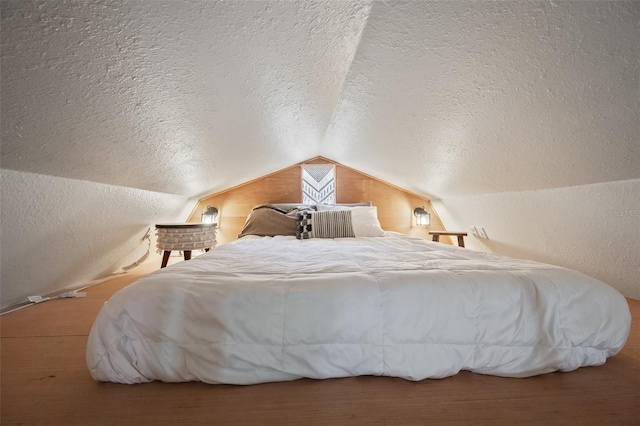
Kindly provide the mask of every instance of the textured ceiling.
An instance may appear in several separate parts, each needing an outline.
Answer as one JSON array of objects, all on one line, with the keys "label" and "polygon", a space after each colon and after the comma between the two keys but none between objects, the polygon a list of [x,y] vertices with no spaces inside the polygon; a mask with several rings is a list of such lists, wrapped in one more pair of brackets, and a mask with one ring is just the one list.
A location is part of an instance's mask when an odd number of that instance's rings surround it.
[{"label": "textured ceiling", "polygon": [[2,168],[59,176],[191,196],[219,190],[320,154],[404,187],[434,197],[559,187],[640,178],[640,2],[482,2],[252,1],[172,0],[43,2],[5,0],[1,2],[2,60]]},{"label": "textured ceiling", "polygon": [[436,197],[559,187],[640,178],[640,3],[598,2],[415,2],[375,3],[323,147],[325,156],[337,158],[353,167]]},{"label": "textured ceiling", "polygon": [[133,1],[55,1],[39,3],[16,0],[2,2],[2,168],[18,170],[192,196],[214,189],[227,187],[316,155],[334,111],[370,8],[368,2],[214,1],[141,0]]}]

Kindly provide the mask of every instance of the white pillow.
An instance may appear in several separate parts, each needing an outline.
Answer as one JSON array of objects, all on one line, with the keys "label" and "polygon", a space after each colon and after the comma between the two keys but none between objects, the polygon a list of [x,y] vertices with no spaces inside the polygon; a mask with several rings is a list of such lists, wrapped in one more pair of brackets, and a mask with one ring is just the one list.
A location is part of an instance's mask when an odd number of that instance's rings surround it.
[{"label": "white pillow", "polygon": [[355,237],[379,237],[384,236],[384,231],[381,227],[377,217],[377,207],[373,206],[356,206],[352,207],[342,206],[326,205],[318,204],[316,207],[318,211],[328,211],[347,210],[351,211],[352,217],[352,224]]}]

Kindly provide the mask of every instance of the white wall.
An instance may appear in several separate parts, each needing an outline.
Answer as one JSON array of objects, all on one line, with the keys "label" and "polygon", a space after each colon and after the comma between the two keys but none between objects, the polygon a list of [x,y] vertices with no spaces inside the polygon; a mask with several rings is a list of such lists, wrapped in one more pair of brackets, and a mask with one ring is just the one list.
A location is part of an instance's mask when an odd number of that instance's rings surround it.
[{"label": "white wall", "polygon": [[470,232],[466,239],[466,246],[476,250],[493,252],[513,257],[531,259],[574,269],[604,281],[629,297],[640,299],[640,179],[545,190],[499,193],[474,196],[444,198],[433,203],[447,230],[468,230],[471,225],[485,227],[489,240],[473,237]]},{"label": "white wall", "polygon": [[375,1],[319,154],[429,198],[444,198],[514,191],[524,191],[640,179],[640,119],[640,66],[638,47],[640,39],[640,2],[564,1],[411,1]]},{"label": "white wall", "polygon": [[[5,170],[1,170],[0,276],[2,308],[26,301],[27,295],[41,295],[78,285],[118,272],[121,268],[138,260],[146,252],[147,242],[140,243],[148,227],[154,235],[154,223],[184,221],[188,215],[189,201],[184,197],[123,187],[49,176]],[[155,259],[155,237],[150,259]]]},{"label": "white wall", "polygon": [[319,146],[332,117],[370,9],[369,0],[331,1],[220,1],[216,0],[54,1],[1,0],[2,168],[71,178],[193,197],[219,191],[318,155]]}]

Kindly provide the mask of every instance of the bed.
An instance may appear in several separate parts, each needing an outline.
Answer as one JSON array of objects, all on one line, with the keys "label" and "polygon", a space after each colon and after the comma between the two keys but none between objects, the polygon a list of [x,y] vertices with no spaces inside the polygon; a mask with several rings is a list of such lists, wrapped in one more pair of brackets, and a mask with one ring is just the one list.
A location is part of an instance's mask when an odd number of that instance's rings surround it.
[{"label": "bed", "polygon": [[[310,378],[319,379],[366,375],[393,376],[413,380],[448,377],[462,370],[508,377],[522,377],[599,365],[622,350],[629,332],[631,318],[626,300],[618,291],[595,279],[569,269],[460,248],[380,230],[377,236],[362,236],[362,225],[354,237],[324,238],[307,233],[312,228],[306,220],[319,218],[319,211],[295,209],[295,215],[267,207],[270,217],[276,212],[294,219],[297,235],[248,235],[188,261],[178,263],[148,275],[113,295],[98,314],[88,340],[86,359],[91,375],[95,380],[124,383],[201,381],[206,383],[249,384]],[[293,221],[287,221],[283,228],[290,233]],[[352,208],[351,221],[359,221],[357,213]]]}]

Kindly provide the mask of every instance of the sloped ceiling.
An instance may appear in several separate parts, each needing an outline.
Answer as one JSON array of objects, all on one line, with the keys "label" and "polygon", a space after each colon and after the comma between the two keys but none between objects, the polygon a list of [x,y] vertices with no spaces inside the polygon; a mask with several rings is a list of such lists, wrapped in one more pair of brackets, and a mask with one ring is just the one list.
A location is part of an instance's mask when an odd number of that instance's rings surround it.
[{"label": "sloped ceiling", "polygon": [[437,197],[549,188],[640,178],[640,2],[594,2],[264,1],[51,1],[2,0],[2,12],[2,168],[91,181],[192,197],[224,189],[319,154],[424,195]]},{"label": "sloped ceiling", "polygon": [[640,178],[640,3],[578,2],[419,2],[374,4],[322,150],[327,155],[354,167],[392,181],[405,181],[411,189],[438,197],[550,188]]}]

